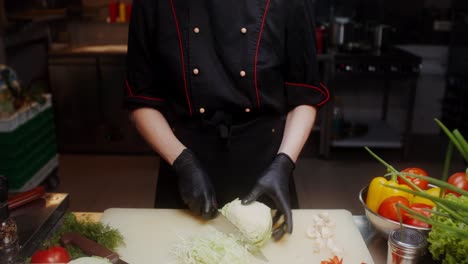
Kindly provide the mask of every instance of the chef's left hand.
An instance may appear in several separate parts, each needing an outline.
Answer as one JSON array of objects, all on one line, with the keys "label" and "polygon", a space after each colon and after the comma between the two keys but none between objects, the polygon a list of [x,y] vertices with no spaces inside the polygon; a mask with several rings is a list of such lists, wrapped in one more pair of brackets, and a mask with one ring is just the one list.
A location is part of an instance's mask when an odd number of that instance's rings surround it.
[{"label": "chef's left hand", "polygon": [[289,180],[295,167],[294,163],[288,155],[283,153],[279,153],[267,169],[263,173],[257,182],[251,193],[242,200],[242,204],[250,204],[264,194],[271,198],[275,203],[278,210],[274,220],[279,220],[281,215],[284,215],[284,222],[278,227],[273,230],[273,239],[278,240],[286,233],[284,232],[292,233],[292,213],[290,205]]}]

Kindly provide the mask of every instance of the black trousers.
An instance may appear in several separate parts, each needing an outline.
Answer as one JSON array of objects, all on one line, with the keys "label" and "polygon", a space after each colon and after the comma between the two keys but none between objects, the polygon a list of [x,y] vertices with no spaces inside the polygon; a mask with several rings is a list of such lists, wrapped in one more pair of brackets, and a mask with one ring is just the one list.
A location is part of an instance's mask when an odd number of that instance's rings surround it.
[{"label": "black trousers", "polygon": [[[193,119],[172,123],[174,133],[182,143],[193,151],[210,177],[214,186],[219,207],[237,198],[241,199],[251,191],[264,169],[268,167],[276,155],[282,140],[285,122],[285,116],[276,116],[258,117],[249,120],[243,119],[239,120],[231,117],[213,115],[210,119]],[[177,179],[171,166],[165,162],[161,161],[157,185],[155,204],[155,208],[186,208],[180,197],[177,184]],[[291,174],[290,186],[291,204],[292,208],[298,208],[298,203],[294,180]],[[265,196],[258,199],[275,209],[274,203]]]}]

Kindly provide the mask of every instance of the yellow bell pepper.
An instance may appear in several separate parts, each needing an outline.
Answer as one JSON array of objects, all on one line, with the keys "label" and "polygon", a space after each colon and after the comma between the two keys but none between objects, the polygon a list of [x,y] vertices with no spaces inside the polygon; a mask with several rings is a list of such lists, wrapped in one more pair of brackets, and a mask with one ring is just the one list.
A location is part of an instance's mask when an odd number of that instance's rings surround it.
[{"label": "yellow bell pepper", "polygon": [[384,184],[391,186],[397,186],[403,188],[410,189],[410,187],[406,185],[400,184],[396,181],[391,179],[389,180],[383,177],[376,177],[370,182],[369,186],[366,199],[366,203],[369,208],[373,211],[377,213],[380,205],[382,201],[389,197],[394,196],[402,196],[406,198],[410,201],[412,200],[412,194],[399,190],[384,186]]},{"label": "yellow bell pepper", "polygon": [[[417,203],[421,203],[432,206],[435,206],[434,202],[426,198],[419,196],[415,195],[413,199],[411,204]],[[439,197],[441,191],[439,187],[434,187],[425,191],[425,193],[435,197]]]}]

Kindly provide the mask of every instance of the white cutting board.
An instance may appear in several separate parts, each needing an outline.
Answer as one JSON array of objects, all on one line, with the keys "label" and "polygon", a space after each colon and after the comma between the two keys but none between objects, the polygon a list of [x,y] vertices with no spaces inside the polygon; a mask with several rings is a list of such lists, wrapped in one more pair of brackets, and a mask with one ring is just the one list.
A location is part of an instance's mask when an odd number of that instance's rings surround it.
[{"label": "white cutting board", "polygon": [[[206,222],[184,210],[166,209],[135,209],[113,208],[105,211],[100,221],[105,224],[117,229],[123,234],[126,245],[121,247],[117,251],[123,260],[131,264],[176,264],[177,262],[171,252],[174,246],[183,237],[209,232],[210,228],[219,218]],[[374,263],[362,237],[354,223],[351,213],[346,210],[304,210],[293,210],[293,235],[287,235],[277,242],[270,241],[262,248],[262,252],[270,264],[318,264],[322,261],[332,257],[331,253],[325,249],[318,254],[314,252],[313,241],[306,236],[307,227],[311,225],[313,216],[321,212],[328,212],[331,219],[337,224],[334,230],[336,244],[344,249],[343,258],[343,264],[358,264],[365,263],[370,264]]]}]

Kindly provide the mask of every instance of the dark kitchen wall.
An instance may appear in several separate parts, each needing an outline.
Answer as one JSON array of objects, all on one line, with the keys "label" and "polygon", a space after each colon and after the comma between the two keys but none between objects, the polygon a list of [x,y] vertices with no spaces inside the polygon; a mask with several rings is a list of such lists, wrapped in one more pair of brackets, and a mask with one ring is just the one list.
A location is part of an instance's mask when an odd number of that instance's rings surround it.
[{"label": "dark kitchen wall", "polygon": [[31,8],[58,8],[67,7],[73,5],[80,4],[82,0],[5,0],[5,7],[7,11],[12,12],[23,10]]},{"label": "dark kitchen wall", "polygon": [[396,29],[396,34],[394,34],[396,44],[397,43],[419,43],[424,42],[423,23],[423,12],[424,0],[392,0],[390,1],[386,0],[384,6],[384,15],[383,22],[392,26]]},{"label": "dark kitchen wall", "polygon": [[442,104],[442,120],[451,130],[456,128],[466,137],[468,137],[468,77],[467,73],[468,65],[468,1],[464,0],[454,0],[453,21],[453,26],[452,35],[450,39],[448,62],[447,82],[447,86],[444,98]]},{"label": "dark kitchen wall", "polygon": [[393,42],[400,44],[425,44],[446,45],[449,41],[449,33],[443,28],[445,21],[450,21],[451,17],[451,0],[315,0],[316,4],[316,12],[318,23],[327,23],[332,12],[335,16],[343,16],[352,18],[355,22],[386,24],[392,26],[395,31],[392,37]]}]

